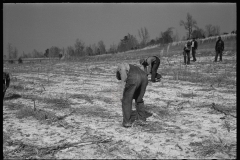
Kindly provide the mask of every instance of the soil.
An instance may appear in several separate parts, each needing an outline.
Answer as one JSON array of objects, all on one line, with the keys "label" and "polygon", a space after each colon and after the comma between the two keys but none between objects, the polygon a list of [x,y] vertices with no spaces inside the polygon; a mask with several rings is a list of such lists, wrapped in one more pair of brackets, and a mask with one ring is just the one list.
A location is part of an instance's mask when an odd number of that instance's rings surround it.
[{"label": "soil", "polygon": [[[176,79],[169,73],[163,73],[165,66],[178,68],[179,57],[174,57],[169,61],[163,59],[158,72],[164,75],[160,82],[154,83],[149,82],[144,98],[146,109],[153,114],[145,124],[134,123],[132,127],[128,128],[122,127],[122,110],[121,105],[122,87],[120,82],[115,78],[116,63],[102,61],[94,63],[61,61],[52,65],[32,64],[22,64],[17,71],[12,72],[11,83],[6,93],[3,105],[3,148],[4,158],[17,158],[86,159],[121,159],[138,159],[142,158],[155,159],[179,159],[208,158],[212,159],[227,158],[236,158],[236,84],[211,84],[203,82],[192,82]],[[199,66],[199,71],[206,74],[214,76],[213,72],[207,73],[210,64],[209,57],[197,57],[197,62],[191,62],[189,69]],[[223,63],[229,60],[236,61],[236,56],[223,56],[224,61],[211,64],[220,67],[227,67],[232,72],[236,74],[236,65],[232,63]],[[138,65],[138,60],[124,61]],[[217,68],[215,71],[219,74],[223,71]],[[232,78],[236,83],[236,76]],[[10,65],[6,67],[10,70]],[[133,111],[135,109],[133,101]]]}]

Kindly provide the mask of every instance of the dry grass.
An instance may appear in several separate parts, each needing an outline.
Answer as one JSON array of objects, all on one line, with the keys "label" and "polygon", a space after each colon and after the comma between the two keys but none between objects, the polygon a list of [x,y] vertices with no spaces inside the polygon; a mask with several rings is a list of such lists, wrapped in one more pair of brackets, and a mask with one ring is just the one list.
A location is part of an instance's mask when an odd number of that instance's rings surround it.
[{"label": "dry grass", "polygon": [[[7,108],[11,110],[18,110],[23,108],[25,106],[22,104],[18,104],[10,102],[7,102],[6,105]],[[4,104],[4,106],[5,106],[5,105]]]},{"label": "dry grass", "polygon": [[42,101],[47,104],[48,104],[48,108],[51,107],[49,108],[57,109],[61,109],[70,108],[71,103],[69,99],[65,97],[62,97],[58,98],[45,98],[40,100]]},{"label": "dry grass", "polygon": [[209,88],[205,88],[197,89],[197,91],[201,91],[208,92],[214,90],[214,88],[210,87]]},{"label": "dry grass", "polygon": [[198,97],[196,96],[198,95],[192,92],[190,93],[181,93],[181,97],[188,98]]},{"label": "dry grass", "polygon": [[110,91],[110,93],[114,92],[118,92],[118,89],[114,88],[107,88],[105,87],[103,88],[99,91],[97,92],[104,92],[109,94]]},{"label": "dry grass", "polygon": [[190,142],[190,144],[189,145],[194,148],[199,156],[199,158],[206,158],[211,157],[215,154],[218,153],[222,153],[226,154],[231,158],[236,158],[236,144],[228,144],[228,143],[223,141],[220,137],[218,137],[218,141],[216,138],[211,137],[204,140],[200,142]]},{"label": "dry grass", "polygon": [[3,131],[2,134],[3,132],[3,144],[10,140],[10,136],[9,133],[7,133]]},{"label": "dry grass", "polygon": [[106,73],[107,72],[103,69],[95,66],[95,67],[90,69],[90,72],[102,73]]},{"label": "dry grass", "polygon": [[232,89],[228,89],[217,91],[221,93],[235,94],[237,93],[236,88]]},{"label": "dry grass", "polygon": [[163,107],[161,107],[153,105],[144,105],[146,106],[146,110],[152,113],[155,113],[158,119],[162,119],[169,118],[175,115],[175,113],[171,110],[167,108]]},{"label": "dry grass", "polygon": [[21,91],[24,90],[24,86],[19,84],[18,85],[12,84],[14,85],[10,85],[10,89],[11,88],[15,90]]},{"label": "dry grass", "polygon": [[[200,72],[197,68],[193,69],[189,69],[186,67],[182,67],[174,68],[170,67],[166,67],[160,70],[163,72],[168,73],[168,76],[171,76],[173,80],[188,81],[193,83],[208,84],[217,84],[218,86],[222,85],[226,86],[227,85],[235,85],[236,87],[236,79],[232,79],[231,77],[235,77],[235,74],[231,72],[225,72],[218,74],[214,75],[210,73],[208,74],[204,74],[201,70]],[[218,70],[214,68],[215,72],[218,72]]]},{"label": "dry grass", "polygon": [[116,117],[116,114],[115,114],[104,108],[102,108],[98,106],[91,106],[85,107],[81,106],[78,108],[71,109],[72,113],[76,114],[77,115],[83,115],[89,117],[98,117],[102,118],[111,119],[111,117]]},{"label": "dry grass", "polygon": [[229,115],[233,115],[236,114],[237,109],[236,106],[237,105],[229,105],[215,104],[213,109],[215,109],[211,111],[214,113],[219,112]]},{"label": "dry grass", "polygon": [[16,117],[20,119],[26,118],[28,117],[32,117],[40,121],[50,120],[53,121],[57,121],[58,119],[58,118],[53,112],[42,110],[35,110],[29,107],[25,107],[21,108],[16,114]]},{"label": "dry grass", "polygon": [[85,94],[74,94],[70,95],[70,98],[77,99],[83,99],[88,102],[92,104],[93,104],[93,99],[92,101],[93,97],[94,96],[89,96]]},{"label": "dry grass", "polygon": [[128,142],[120,140],[118,141],[112,141],[111,143],[99,144],[97,145],[96,154],[97,154],[103,158],[103,157],[107,159],[113,159],[111,158],[118,159],[125,159],[134,158],[133,155],[135,155],[135,158],[139,156],[132,150],[132,149],[127,146]]},{"label": "dry grass", "polygon": [[160,122],[156,122],[158,121],[154,122],[149,122],[144,125],[142,125],[140,124],[141,127],[137,127],[142,129],[139,130],[146,132],[151,133],[161,133],[166,132],[166,128],[165,130],[164,125],[165,127],[164,123]]},{"label": "dry grass", "polygon": [[97,97],[93,97],[93,98],[104,102],[108,104],[112,104],[113,102],[114,101],[110,98],[106,97],[95,96]]},{"label": "dry grass", "polygon": [[9,94],[11,93],[7,94],[8,96],[5,95],[4,100],[7,101],[5,100],[10,100],[17,99],[23,97],[21,95],[13,93],[14,94]]},{"label": "dry grass", "polygon": [[[53,63],[49,62],[45,64],[41,63],[27,64],[23,64],[19,66],[15,64],[7,64],[9,70],[19,76],[19,80],[14,78],[11,88],[14,91],[24,91],[22,98],[12,103],[9,101],[4,102],[8,108],[14,110],[17,118],[23,118],[32,117],[42,122],[49,121],[58,123],[59,119],[54,113],[43,110],[36,110],[17,103],[22,101],[28,99],[44,103],[42,106],[59,110],[64,113],[65,110],[74,114],[73,118],[79,116],[90,120],[91,125],[102,127],[98,122],[102,120],[104,122],[114,121],[115,125],[122,118],[122,114],[117,113],[122,111],[120,107],[118,110],[108,109],[115,103],[114,98],[104,97],[108,95],[115,94],[118,90],[106,87],[111,82],[109,77],[114,76],[114,72],[109,71],[119,62],[138,63],[138,59],[154,55],[159,56],[159,51],[163,47],[158,47],[154,49],[129,53],[125,53],[113,55],[107,55],[92,57],[82,57],[78,59],[64,61]],[[120,127],[116,129],[122,130],[124,136],[130,134],[134,138],[134,133],[138,139],[142,132],[147,140],[142,142],[140,138],[138,144],[122,140],[106,144],[94,144],[93,148],[98,150],[94,154],[98,157],[105,159],[120,158],[137,158],[142,159],[144,158],[175,157],[163,149],[163,153],[159,152],[152,153],[147,143],[151,143],[150,134],[153,138],[152,143],[159,143],[155,138],[159,135],[165,135],[169,136],[168,141],[179,142],[182,140],[182,133],[185,134],[187,129],[183,129],[175,123],[181,115],[178,118],[179,112],[175,108],[190,102],[184,101],[176,105],[177,101],[170,104],[169,96],[165,98],[159,98],[154,99],[162,102],[169,101],[168,106],[150,105],[146,105],[147,110],[152,111],[155,121],[149,121],[145,124],[137,124],[137,120],[133,127],[128,130]],[[223,63],[213,63],[209,61],[197,63],[193,63],[186,67],[178,63],[180,53],[171,47],[169,54],[163,56],[161,60],[160,72],[166,80],[170,79],[169,88],[174,83],[182,84],[179,81],[186,81],[194,83],[207,84],[214,84],[214,87],[220,86],[227,87],[230,85],[236,85],[234,66],[237,63],[232,60],[228,60]],[[215,154],[220,152],[233,158],[236,158],[235,149],[236,145],[226,143],[221,140],[217,141],[210,138],[200,142],[190,143],[190,146],[196,150],[201,158],[212,158]],[[43,84],[45,87],[55,85],[60,82],[58,80],[63,78],[70,83],[64,85],[72,85],[72,81],[86,81],[86,83],[80,83],[79,94],[70,94],[65,96],[41,98],[45,92],[41,93],[37,92],[40,87],[36,84]],[[9,153],[5,158],[14,158],[18,159],[23,158],[44,158],[53,159],[55,151],[51,152],[46,147],[43,154],[37,152],[34,145],[19,144],[18,151]],[[229,123],[225,120],[219,130],[224,131],[225,127],[232,135],[235,124]],[[226,106],[217,106],[219,110],[229,113],[236,113],[236,104],[233,108]],[[180,97],[189,98],[198,96],[203,97],[192,92],[188,93],[179,93]],[[203,51],[199,56],[207,55],[214,58],[214,53],[209,49]],[[133,145],[138,145],[144,148],[140,151],[135,151],[131,148],[129,148],[129,144]],[[72,99],[85,101],[71,107],[71,101]],[[194,129],[194,121],[187,120],[186,124],[191,124],[188,129]],[[219,91],[210,87],[201,89],[199,91]],[[204,105],[195,106],[200,108],[205,107],[211,108],[211,105]],[[103,86],[98,82],[104,78],[109,79],[103,82]],[[160,94],[153,89],[149,89],[148,92],[154,92],[154,94]],[[108,134],[116,135],[116,132],[107,132],[103,131]],[[87,134],[89,139],[97,138]],[[216,114],[219,112],[212,109],[212,113]],[[234,65],[224,65],[228,63],[234,63]],[[90,62],[94,65],[84,65]],[[182,83],[188,87],[189,83]],[[199,134],[206,134],[202,130]],[[189,137],[198,135],[195,131],[196,135],[192,134]],[[178,46],[179,51],[183,46]],[[20,79],[24,77],[20,74],[23,73],[25,79]],[[189,115],[183,112],[184,116]],[[81,76],[86,76],[83,80]],[[27,91],[26,87],[31,87]],[[99,95],[94,94],[99,91]],[[174,108],[169,106],[174,104]],[[190,147],[185,144],[184,147]],[[25,95],[29,94],[30,98]],[[181,153],[188,157],[187,154]],[[153,100],[151,96],[149,100]],[[168,142],[165,147],[168,147]]]},{"label": "dry grass", "polygon": [[95,103],[94,102],[94,100],[97,100],[102,101],[108,104],[110,104],[114,101],[112,99],[107,97],[97,96],[82,94],[73,94],[75,95],[70,95],[70,98],[77,99],[82,99],[86,101],[91,104]]}]

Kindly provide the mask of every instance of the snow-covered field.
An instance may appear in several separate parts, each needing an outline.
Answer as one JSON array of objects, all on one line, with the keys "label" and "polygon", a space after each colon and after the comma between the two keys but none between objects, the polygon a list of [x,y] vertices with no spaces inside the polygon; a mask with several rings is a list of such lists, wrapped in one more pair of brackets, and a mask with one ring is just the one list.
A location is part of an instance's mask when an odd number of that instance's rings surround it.
[{"label": "snow-covered field", "polygon": [[[182,66],[182,56],[163,57],[158,72],[164,75],[160,82],[154,83],[149,82],[144,98],[146,109],[154,115],[147,119],[147,124],[135,124],[130,128],[122,128],[122,112],[120,99],[122,88],[115,76],[115,72],[118,61],[101,61],[75,62],[63,61],[29,64],[4,64],[4,69],[12,74],[10,87],[7,91],[3,103],[3,148],[4,158],[27,158],[84,159],[88,158],[101,159],[128,159],[132,158],[136,159],[149,158],[157,159],[208,158],[236,158],[236,53],[230,53],[223,56],[223,62],[212,63],[213,56],[200,56],[200,50],[197,55],[198,62],[191,62],[190,66]],[[132,59],[123,61],[138,65],[138,59]]]}]

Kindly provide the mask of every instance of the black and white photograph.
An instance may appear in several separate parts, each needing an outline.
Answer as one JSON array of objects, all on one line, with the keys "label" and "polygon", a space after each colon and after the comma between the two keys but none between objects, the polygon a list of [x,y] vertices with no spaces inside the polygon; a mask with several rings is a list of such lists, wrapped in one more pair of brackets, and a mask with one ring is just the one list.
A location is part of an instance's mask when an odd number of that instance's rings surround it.
[{"label": "black and white photograph", "polygon": [[147,3],[137,2],[84,2],[74,3],[70,2],[54,3],[22,3],[3,3],[2,9],[3,17],[3,132],[3,159],[237,159],[237,153],[237,50],[237,3],[231,2],[151,2]]}]

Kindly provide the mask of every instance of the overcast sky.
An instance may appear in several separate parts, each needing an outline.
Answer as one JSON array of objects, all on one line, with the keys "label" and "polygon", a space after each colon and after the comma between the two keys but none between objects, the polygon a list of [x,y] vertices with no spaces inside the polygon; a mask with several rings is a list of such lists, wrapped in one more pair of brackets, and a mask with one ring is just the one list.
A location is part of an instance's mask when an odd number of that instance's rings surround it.
[{"label": "overcast sky", "polygon": [[18,49],[19,54],[32,52],[35,49],[40,52],[44,53],[46,49],[55,46],[61,48],[70,46],[74,46],[76,39],[81,39],[86,45],[97,44],[101,39],[108,49],[111,44],[118,44],[123,37],[129,33],[139,38],[138,31],[141,28],[146,27],[150,35],[150,39],[154,39],[159,36],[160,33],[165,31],[170,27],[175,27],[174,32],[177,32],[180,39],[187,34],[183,26],[179,25],[180,20],[186,21],[187,13],[190,13],[197,22],[197,26],[205,30],[206,25],[211,24],[215,26],[218,25],[221,33],[226,32],[228,33],[236,29],[236,3],[107,3],[38,3],[40,4],[32,3],[20,3],[14,4],[8,3],[3,5],[3,51],[7,56],[7,44],[10,43]]}]

